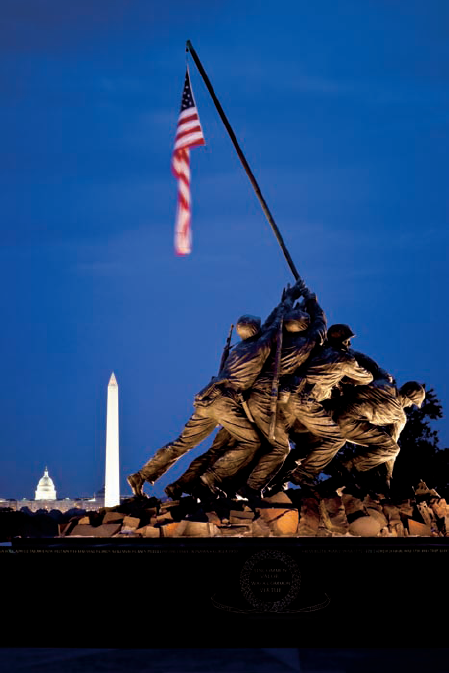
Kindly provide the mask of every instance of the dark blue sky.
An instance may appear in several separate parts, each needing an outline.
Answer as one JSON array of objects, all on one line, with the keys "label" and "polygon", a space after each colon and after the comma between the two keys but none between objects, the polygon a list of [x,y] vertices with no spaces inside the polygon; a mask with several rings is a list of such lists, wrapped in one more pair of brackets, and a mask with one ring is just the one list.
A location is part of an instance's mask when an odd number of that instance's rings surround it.
[{"label": "dark blue sky", "polygon": [[[216,372],[230,324],[243,312],[267,317],[292,276],[193,62],[190,77],[208,147],[192,150],[193,253],[182,259],[172,252],[177,187],[169,168],[185,72],[185,41],[190,39],[202,60],[300,272],[327,312],[328,322],[348,322],[357,334],[353,346],[375,358],[402,383],[413,378],[434,388],[446,412],[449,408],[447,353],[448,315],[448,237],[449,5],[444,1],[352,1],[198,2],[98,1],[23,0],[3,5],[0,27],[1,231],[0,267],[2,328],[0,334],[2,352],[0,497],[31,497],[46,464],[61,497],[90,495],[104,484],[106,386],[113,370],[119,383],[122,490],[127,494],[126,475],[137,470],[157,448],[176,437],[191,413],[193,396]],[[154,488],[157,496],[209,442],[182,459]],[[447,417],[435,424],[443,447],[449,445]]]}]

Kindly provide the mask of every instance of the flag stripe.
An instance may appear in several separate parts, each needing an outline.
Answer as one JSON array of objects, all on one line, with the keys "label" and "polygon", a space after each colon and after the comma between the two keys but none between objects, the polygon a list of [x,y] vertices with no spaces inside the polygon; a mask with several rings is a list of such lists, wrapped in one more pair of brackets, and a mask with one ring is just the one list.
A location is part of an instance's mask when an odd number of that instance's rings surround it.
[{"label": "flag stripe", "polygon": [[175,150],[185,148],[192,148],[196,146],[202,145],[206,144],[202,140],[202,136],[201,132],[192,133],[188,132],[185,138],[180,138],[175,145]]},{"label": "flag stripe", "polygon": [[189,134],[198,133],[202,138],[201,126],[196,122],[191,122],[188,124],[180,127],[175,138],[175,143]]},{"label": "flag stripe", "polygon": [[196,121],[196,122],[200,123],[198,114],[196,108],[192,108],[194,109],[189,110],[189,114],[184,116],[183,118],[178,120],[178,127],[183,126]]},{"label": "flag stripe", "polygon": [[202,138],[201,126],[196,122],[191,122],[179,128],[175,138],[175,143],[180,139],[184,137],[190,133],[199,133]]},{"label": "flag stripe", "polygon": [[[197,110],[195,104],[189,106],[191,107],[189,107],[185,109],[183,109],[180,113],[178,120],[178,124],[187,120],[190,118],[195,118],[193,117],[199,118]],[[191,94],[191,89],[190,92]]]}]

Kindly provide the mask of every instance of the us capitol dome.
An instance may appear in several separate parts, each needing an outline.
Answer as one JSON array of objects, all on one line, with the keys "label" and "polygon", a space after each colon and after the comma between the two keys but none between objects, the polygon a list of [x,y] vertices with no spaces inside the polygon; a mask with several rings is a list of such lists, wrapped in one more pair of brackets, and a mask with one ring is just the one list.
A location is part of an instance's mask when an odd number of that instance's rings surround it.
[{"label": "us capitol dome", "polygon": [[39,480],[35,494],[35,500],[57,500],[56,492],[53,480],[49,476],[48,472],[48,468],[46,466],[43,477]]}]

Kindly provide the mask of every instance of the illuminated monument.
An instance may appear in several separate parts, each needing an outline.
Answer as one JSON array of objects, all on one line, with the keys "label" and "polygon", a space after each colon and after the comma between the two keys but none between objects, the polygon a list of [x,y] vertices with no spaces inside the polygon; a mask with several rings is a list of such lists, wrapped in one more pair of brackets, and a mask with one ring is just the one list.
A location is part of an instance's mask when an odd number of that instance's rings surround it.
[{"label": "illuminated monument", "polygon": [[107,404],[106,447],[105,476],[105,486],[92,497],[65,498],[58,499],[54,483],[50,476],[46,466],[43,477],[39,480],[35,493],[35,500],[24,498],[20,500],[11,499],[7,501],[0,498],[0,502],[7,502],[9,507],[18,510],[29,510],[33,512],[44,510],[58,510],[64,513],[72,509],[87,511],[95,511],[104,506],[109,507],[114,507],[120,504],[119,450],[118,384],[113,372],[108,383]]},{"label": "illuminated monument", "polygon": [[56,500],[57,498],[56,492],[53,480],[49,476],[48,472],[48,468],[46,466],[43,477],[39,480],[35,494],[35,500]]},{"label": "illuminated monument", "polygon": [[113,507],[120,504],[119,456],[119,422],[118,399],[118,384],[113,372],[108,383],[107,404],[106,452],[105,485],[105,498],[104,505],[107,507]]}]

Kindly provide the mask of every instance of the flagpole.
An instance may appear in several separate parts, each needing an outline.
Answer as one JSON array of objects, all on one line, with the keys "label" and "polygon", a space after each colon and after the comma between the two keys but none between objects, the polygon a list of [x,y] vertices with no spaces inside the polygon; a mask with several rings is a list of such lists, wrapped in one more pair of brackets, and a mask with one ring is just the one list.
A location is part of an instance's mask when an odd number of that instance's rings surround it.
[{"label": "flagpole", "polygon": [[228,120],[216,95],[209,79],[199,59],[197,54],[189,39],[186,44],[186,51],[191,53],[193,59],[201,75],[212,98],[219,114],[225,126],[252,185],[266,217],[276,237],[289,266],[296,280],[299,280],[299,274],[284,242],[281,234],[276,224],[265,200],[258,184],[240,147],[234,132]]}]

